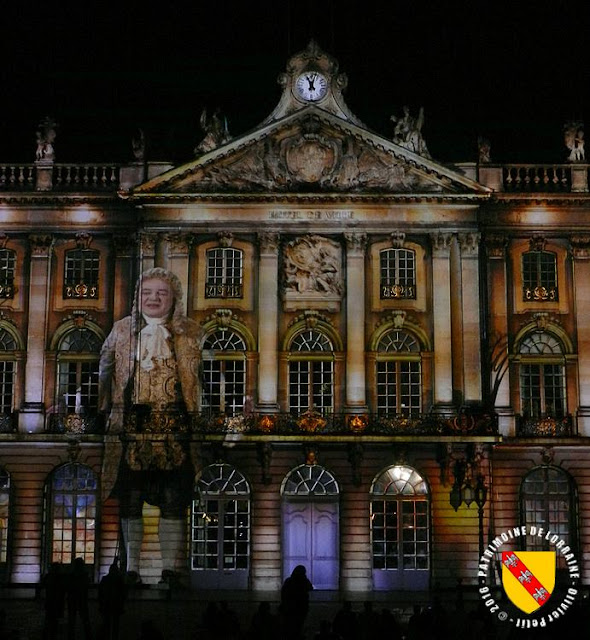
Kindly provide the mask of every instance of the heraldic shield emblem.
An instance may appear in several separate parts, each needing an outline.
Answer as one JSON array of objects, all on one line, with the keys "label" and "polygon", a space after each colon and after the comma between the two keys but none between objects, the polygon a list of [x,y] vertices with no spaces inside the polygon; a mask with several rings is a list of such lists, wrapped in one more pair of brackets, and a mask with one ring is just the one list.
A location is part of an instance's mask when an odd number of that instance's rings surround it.
[{"label": "heraldic shield emblem", "polygon": [[529,614],[537,610],[547,603],[555,587],[556,571],[556,552],[539,552],[509,551],[502,553],[502,582],[505,593],[514,605],[524,612]]}]

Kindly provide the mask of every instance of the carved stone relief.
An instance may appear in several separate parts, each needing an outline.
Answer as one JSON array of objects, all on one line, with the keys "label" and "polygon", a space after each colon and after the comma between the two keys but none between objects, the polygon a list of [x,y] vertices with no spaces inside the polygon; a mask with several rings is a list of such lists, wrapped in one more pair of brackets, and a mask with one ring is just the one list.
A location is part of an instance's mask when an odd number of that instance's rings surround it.
[{"label": "carved stone relief", "polygon": [[383,192],[435,191],[440,190],[439,186],[422,178],[408,167],[398,162],[384,150],[375,148],[360,140],[329,128],[316,116],[310,116],[286,130],[276,132],[265,140],[258,141],[229,158],[208,166],[197,168],[191,179],[187,180],[182,188],[186,191],[204,190],[216,192],[231,191],[256,191],[271,190],[275,191],[324,190],[352,192],[370,189]]},{"label": "carved stone relief", "polygon": [[321,236],[308,234],[308,235],[296,238],[285,245],[283,251],[283,287],[285,300],[294,304],[286,304],[286,309],[297,309],[312,306],[319,308],[338,308],[343,289],[342,280],[342,252],[341,247],[337,242]]}]

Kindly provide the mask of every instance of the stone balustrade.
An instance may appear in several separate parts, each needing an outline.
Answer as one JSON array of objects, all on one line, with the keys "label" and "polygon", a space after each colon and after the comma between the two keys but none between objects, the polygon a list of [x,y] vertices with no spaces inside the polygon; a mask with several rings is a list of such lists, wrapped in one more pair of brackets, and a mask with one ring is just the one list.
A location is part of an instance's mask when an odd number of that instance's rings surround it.
[{"label": "stone balustrade", "polygon": [[51,191],[55,192],[72,191],[88,192],[103,191],[117,192],[120,182],[120,164],[75,164],[34,163],[30,164],[0,164],[0,191]]},{"label": "stone balustrade", "polygon": [[0,190],[15,191],[32,191],[35,187],[35,166],[32,164],[21,165],[17,164],[0,164]]}]

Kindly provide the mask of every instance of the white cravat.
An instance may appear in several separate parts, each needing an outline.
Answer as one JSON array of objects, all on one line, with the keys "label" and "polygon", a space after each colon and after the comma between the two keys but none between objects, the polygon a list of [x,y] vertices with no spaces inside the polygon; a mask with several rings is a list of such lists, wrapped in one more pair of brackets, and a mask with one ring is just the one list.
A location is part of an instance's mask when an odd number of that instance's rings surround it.
[{"label": "white cravat", "polygon": [[154,318],[148,317],[142,314],[146,324],[139,334],[138,349],[138,357],[142,370],[149,371],[154,368],[154,359],[166,359],[171,357],[172,353],[167,341],[171,334],[164,324],[168,318]]}]

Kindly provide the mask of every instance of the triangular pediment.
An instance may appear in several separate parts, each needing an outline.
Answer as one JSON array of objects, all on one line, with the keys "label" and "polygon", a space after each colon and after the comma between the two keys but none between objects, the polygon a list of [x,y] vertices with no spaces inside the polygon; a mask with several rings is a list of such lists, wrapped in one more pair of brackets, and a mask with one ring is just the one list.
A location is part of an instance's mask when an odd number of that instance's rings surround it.
[{"label": "triangular pediment", "polygon": [[169,196],[197,197],[206,194],[286,194],[290,193],[333,194],[411,194],[424,195],[485,194],[487,189],[457,172],[409,150],[359,125],[327,112],[316,106],[308,106],[295,113],[262,126],[187,163],[152,179],[132,190],[130,197]]}]

